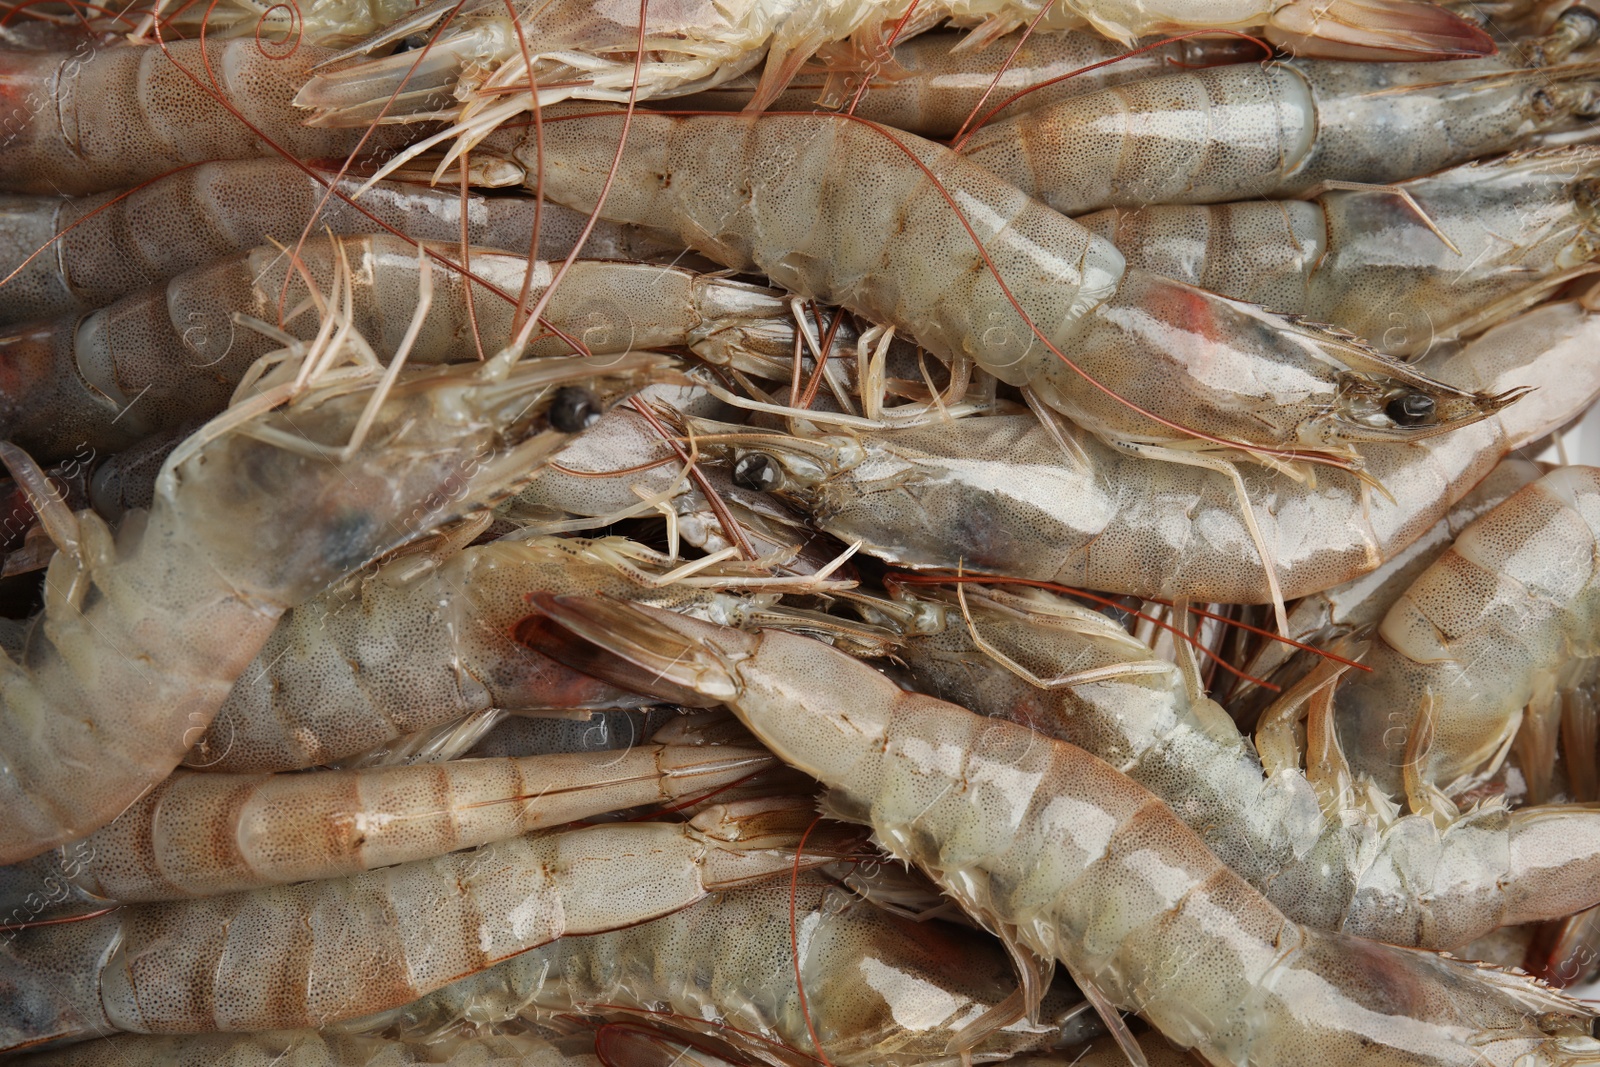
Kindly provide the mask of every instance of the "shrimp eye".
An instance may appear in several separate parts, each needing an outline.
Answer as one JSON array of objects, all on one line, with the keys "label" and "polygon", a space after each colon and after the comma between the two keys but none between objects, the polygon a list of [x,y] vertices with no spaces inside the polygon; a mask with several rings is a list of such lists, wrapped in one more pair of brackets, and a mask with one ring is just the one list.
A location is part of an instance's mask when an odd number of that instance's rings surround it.
[{"label": "shrimp eye", "polygon": [[395,48],[392,54],[399,54],[424,47],[430,41],[426,34],[414,34],[403,39]]},{"label": "shrimp eye", "polygon": [[575,386],[564,386],[556,391],[549,409],[548,418],[552,428],[564,433],[576,433],[594,424],[601,416],[600,406],[593,394],[583,387]]},{"label": "shrimp eye", "polygon": [[1436,409],[1435,401],[1429,396],[1419,393],[1407,393],[1396,397],[1388,402],[1384,411],[1394,423],[1400,426],[1415,426],[1424,424],[1432,418]]},{"label": "shrimp eye", "polygon": [[770,456],[763,453],[755,452],[741,457],[734,465],[731,476],[734,484],[739,487],[750,491],[765,492],[777,488],[781,481],[781,470],[776,461]]}]

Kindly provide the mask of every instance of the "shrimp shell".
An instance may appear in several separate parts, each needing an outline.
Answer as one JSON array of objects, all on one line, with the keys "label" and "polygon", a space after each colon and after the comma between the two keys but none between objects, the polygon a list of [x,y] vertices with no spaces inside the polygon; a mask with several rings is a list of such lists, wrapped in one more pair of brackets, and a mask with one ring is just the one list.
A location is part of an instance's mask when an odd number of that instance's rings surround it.
[{"label": "shrimp shell", "polygon": [[[0,120],[9,134],[0,164],[0,189],[11,192],[81,195],[135,184],[183,165],[216,159],[245,158],[283,152],[297,158],[340,158],[358,150],[376,160],[405,141],[392,131],[330,131],[303,126],[289,101],[314,66],[333,53],[307,46],[273,57],[254,39],[206,43],[179,41],[161,45],[120,45],[71,53],[34,54],[0,51],[0,81],[7,89],[0,101]],[[245,121],[218,101],[220,95]]]},{"label": "shrimp shell", "polygon": [[[275,241],[291,245],[308,229],[341,237],[395,230],[418,240],[460,242],[464,220],[469,244],[526,253],[532,239],[536,202],[530,198],[468,196],[406,184],[380,182],[362,192],[358,207],[350,203],[362,184],[349,179],[334,184],[342,196],[330,196],[325,181],[293,161],[272,158],[218,161],[177,170],[132,189],[81,197],[0,195],[0,324],[45,318],[102,307],[127,294],[215,260]],[[682,247],[633,227],[620,226],[600,220],[583,246],[589,258],[638,261],[681,257]],[[588,218],[548,202],[540,211],[537,259],[562,259],[571,251]]]},{"label": "shrimp shell", "polygon": [[1600,62],[1584,61],[1531,71],[1497,60],[1435,64],[1373,64],[1290,60],[1266,65],[1238,64],[1167,75],[1080,96],[982,128],[962,145],[962,155],[1068,215],[1117,206],[1213,202],[1303,194],[1328,181],[1384,183],[1411,179],[1488,154],[1515,149],[1537,133],[1563,128],[1600,110]]},{"label": "shrimp shell", "polygon": [[[102,916],[19,931],[0,951],[1,980],[27,993],[0,1006],[0,1048],[12,1050],[53,1039],[90,1037],[117,1031],[149,1033],[257,1030],[317,1026],[403,1005],[450,982],[558,937],[616,929],[678,910],[713,892],[794,868],[801,831],[812,819],[807,801],[758,801],[704,811],[691,823],[615,823],[511,839],[470,851],[349,876],[188,901],[129,905]],[[830,845],[825,834],[797,854],[802,869],[833,858],[816,850]]]},{"label": "shrimp shell", "polygon": [[298,775],[232,775],[177,772],[104,828],[31,862],[18,875],[43,886],[57,879],[72,885],[79,901],[145,902],[212,896],[279,884],[338,877],[473,847],[609,812],[719,791],[721,787],[770,768],[773,760],[760,748],[684,743],[682,727],[672,726],[657,740],[622,751],[471,760]]},{"label": "shrimp shell", "polygon": [[[413,365],[469,359],[475,350],[492,354],[512,342],[519,298],[526,284],[530,303],[550,290],[556,266],[519,255],[469,248],[465,261],[472,277],[423,257],[424,252],[454,264],[462,250],[384,235],[308,239],[290,254],[267,246],[217,261],[132,294],[86,316],[72,315],[0,337],[0,372],[9,384],[0,434],[51,460],[81,445],[109,451],[221,411],[255,360],[282,345],[281,335],[260,333],[238,322],[240,314],[273,324],[291,337],[312,341],[323,324],[310,295],[332,292],[335,276],[348,265],[350,272],[351,325],[383,352],[396,350],[409,330],[423,271],[431,277],[432,298],[408,354]],[[750,348],[789,353],[794,333],[783,293],[670,266],[583,260],[572,262],[542,316],[558,332],[527,347],[532,356],[571,354],[576,343],[595,356],[678,344],[726,363],[730,352]]]}]

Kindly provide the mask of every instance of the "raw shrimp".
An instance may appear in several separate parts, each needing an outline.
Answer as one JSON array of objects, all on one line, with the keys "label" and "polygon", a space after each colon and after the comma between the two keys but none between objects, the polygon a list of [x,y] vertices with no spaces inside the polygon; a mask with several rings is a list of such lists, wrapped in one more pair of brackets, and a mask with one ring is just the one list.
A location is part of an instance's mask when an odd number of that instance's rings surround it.
[{"label": "raw shrimp", "polygon": [[[1364,659],[1373,672],[1344,680],[1336,696],[1336,718],[1343,747],[1354,769],[1373,778],[1385,790],[1410,797],[1414,806],[1436,788],[1453,796],[1496,771],[1519,732],[1525,751],[1520,763],[1534,799],[1544,798],[1555,757],[1564,690],[1593,673],[1600,627],[1600,468],[1566,465],[1526,487],[1464,530],[1451,548],[1421,574],[1387,612]],[[1593,746],[1570,756],[1593,763]]]},{"label": "raw shrimp", "polygon": [[106,826],[85,838],[0,873],[0,907],[12,911],[17,895],[61,883],[75,905],[170,900],[209,896],[307,880],[340,877],[383,866],[441,855],[609,812],[711,792],[770,767],[773,760],[760,747],[707,745],[695,736],[694,724],[673,722],[649,742],[623,751],[473,760],[296,775],[239,775],[176,773]]},{"label": "raw shrimp", "polygon": [[163,45],[119,45],[71,53],[36,54],[0,51],[0,120],[6,132],[6,151],[0,159],[0,188],[12,192],[78,195],[122,187],[159,175],[181,165],[215,159],[244,158],[282,152],[297,158],[342,158],[358,150],[369,163],[406,141],[394,131],[332,131],[302,126],[289,101],[314,66],[333,53],[307,46],[272,56],[264,43],[252,39],[206,43],[181,41]]},{"label": "raw shrimp", "polygon": [[[1001,947],[970,929],[935,921],[919,923],[895,916],[813,876],[791,888],[789,880],[731,891],[647,924],[592,937],[561,940],[440,990],[411,1006],[351,1025],[417,1036],[448,1030],[460,1018],[482,1023],[536,1013],[626,1013],[703,1032],[771,1064],[810,1064],[817,1055],[841,1067],[896,1067],[955,1063],[965,1041],[978,1063],[1059,1042],[1071,1034],[1082,1001],[1062,988],[1052,992],[1038,1025],[1015,1022],[985,1036],[976,1022],[1004,1004],[1016,986]],[[818,1051],[806,1018],[823,1047]]]},{"label": "raw shrimp", "polygon": [[[827,784],[829,811],[872,827],[876,842],[925,871],[970,914],[1007,942],[1020,965],[1029,954],[1062,962],[1116,1032],[1116,1010],[1136,1010],[1171,1041],[1219,1064],[1268,1064],[1301,1061],[1312,1048],[1319,1064],[1574,1064],[1600,1053],[1588,1010],[1533,981],[1443,957],[1296,925],[1209,852],[1166,805],[1101,761],[1075,747],[898,687],[871,667],[821,642],[770,629],[751,634],[604,597],[540,597],[540,633],[547,642],[566,629],[563,652],[612,682],[705,704],[726,703],[776,755]],[[1037,997],[1043,973],[1029,964],[1024,988]]]},{"label": "raw shrimp", "polygon": [[530,591],[604,591],[705,614],[719,621],[744,622],[772,603],[774,596],[747,598],[717,590],[715,581],[656,584],[672,564],[654,552],[620,538],[591,541],[545,538],[529,541],[504,540],[469,548],[441,561],[399,557],[288,612],[240,678],[185,762],[200,769],[235,773],[292,769],[328,762],[394,738],[486,708],[603,708],[634,705],[637,700],[515,642],[509,630],[525,613]]},{"label": "raw shrimp", "polygon": [[426,1064],[447,1067],[605,1067],[595,1054],[592,1036],[552,1040],[513,1029],[507,1033],[479,1032],[423,1042],[399,1042],[371,1036],[329,1034],[310,1030],[288,1030],[248,1034],[158,1035],[119,1035],[14,1059],[18,1067],[293,1067],[407,1067]]},{"label": "raw shrimp", "polygon": [[[896,45],[890,58],[863,71],[801,72],[768,106],[773,111],[839,110],[854,104],[854,115],[927,138],[942,139],[955,136],[981,105],[993,109],[1021,90],[1032,90],[996,113],[1003,118],[1111,85],[1170,71],[1262,58],[1261,46],[1232,37],[1190,38],[1124,56],[1126,47],[1088,30],[1005,36],[978,48],[958,48],[965,35],[952,31],[933,31]],[[760,78],[749,73],[690,96],[654,101],[658,110],[737,111],[748,107]],[[1074,73],[1086,67],[1113,59],[1119,60],[1094,70]],[[854,94],[864,80],[866,87],[857,101]]]},{"label": "raw shrimp", "polygon": [[1040,593],[1020,597],[996,590],[965,596],[964,610],[951,597],[911,602],[922,622],[895,649],[923,691],[984,714],[1006,718],[1082,748],[1157,795],[1222,860],[1296,922],[1397,944],[1453,949],[1500,926],[1559,917],[1600,901],[1600,812],[1574,807],[1506,809],[1502,804],[1485,804],[1449,822],[1416,815],[1395,820],[1385,804],[1372,811],[1361,792],[1340,788],[1329,773],[1303,773],[1297,765],[1265,772],[1252,747],[1193,679],[1098,612]]},{"label": "raw shrimp", "polygon": [[15,1050],[54,1039],[82,1038],[120,1031],[145,1033],[227,1031],[317,1026],[405,1004],[463,976],[560,937],[615,929],[673,912],[715,891],[835,858],[816,850],[845,843],[841,833],[812,834],[807,852],[795,847],[814,814],[809,800],[748,802],[704,811],[691,823],[614,823],[515,838],[470,851],[349,876],[188,901],[128,905],[102,916],[18,931],[0,950],[0,1048]]},{"label": "raw shrimp", "polygon": [[[168,174],[133,189],[68,200],[53,196],[0,195],[0,324],[45,318],[104,306],[138,289],[215,260],[277,240],[290,245],[311,225],[317,233],[339,236],[382,232],[388,227],[420,240],[460,242],[464,213],[467,239],[473,245],[526,253],[532,238],[536,202],[530,198],[469,196],[464,203],[459,193],[388,182],[375,184],[362,193],[358,208],[329,193],[325,182],[289,160],[266,158],[205,163]],[[588,258],[636,261],[671,259],[682,254],[681,246],[651,236],[641,228],[620,226],[599,220],[584,247]],[[540,213],[538,259],[563,259],[572,250],[587,218],[549,202]],[[343,197],[354,197],[361,183],[347,180],[336,184]]]},{"label": "raw shrimp", "polygon": [[[443,368],[401,378],[373,415],[365,445],[348,455],[328,450],[348,439],[374,394],[347,381],[220,435],[203,434],[166,461],[151,510],[126,519],[116,537],[92,511],[72,514],[58,503],[48,519],[60,550],[46,574],[45,607],[20,655],[0,661],[0,750],[5,756],[0,781],[0,863],[17,862],[104,825],[170,772],[210,721],[281,615],[379,554],[505,492],[577,429],[560,410],[581,394],[596,410],[637,387],[664,359],[643,353],[626,359],[508,362],[502,358],[472,369]],[[3,451],[15,473],[36,469],[14,445]],[[313,443],[313,454],[284,444]]]},{"label": "raw shrimp", "polygon": [[[1368,473],[1388,494],[1375,494],[1344,472],[1322,472],[1314,487],[1251,470],[1244,483],[1262,538],[1251,535],[1230,480],[1213,471],[1147,462],[1064,428],[1061,437],[1029,415],[964,418],[943,426],[892,431],[819,433],[803,437],[688,421],[705,451],[731,450],[751,480],[800,503],[820,528],[889,562],[910,567],[963,568],[1152,598],[1231,603],[1270,603],[1272,593],[1258,545],[1265,543],[1283,596],[1290,600],[1369,573],[1430,528],[1510,450],[1538,439],[1579,416],[1600,392],[1600,369],[1591,356],[1600,340],[1600,318],[1571,302],[1542,307],[1492,331],[1460,351],[1437,353],[1427,364],[1441,377],[1465,387],[1503,389],[1515,380],[1542,388],[1493,418],[1416,444],[1365,446]],[[1063,451],[1062,441],[1076,445],[1079,458]]]},{"label": "raw shrimp", "polygon": [[1535,133],[1565,128],[1600,112],[1600,62],[1587,61],[1529,70],[1491,59],[1468,64],[1370,64],[1288,60],[1267,65],[1238,64],[1173,74],[1109,88],[981,128],[962,144],[962,155],[1069,215],[1116,206],[1216,202],[1307,193],[1330,181],[1383,183],[1415,178],[1477,157],[1518,147]]},{"label": "raw shrimp", "polygon": [[[1312,453],[1358,461],[1355,443],[1423,437],[1484,418],[1511,400],[1447,387],[1343,337],[1136,270],[1128,270],[1116,248],[938,145],[840,116],[679,116],[636,114],[616,179],[600,208],[602,216],[674,229],[688,244],[736,270],[761,270],[783,289],[838,305],[905,332],[945,361],[970,360],[1012,385],[1024,385],[1094,434],[1131,446],[1240,448],[1284,456]],[[544,194],[579,210],[595,209],[622,130],[618,114],[547,122],[544,135]],[[533,166],[532,141],[506,137],[491,148]],[[1045,343],[1045,339],[1100,384],[1094,388]]]},{"label": "raw shrimp", "polygon": [[751,69],[766,54],[761,78],[749,108],[766,108],[813,54],[836,42],[850,42],[828,50],[830,67],[879,64],[890,43],[934,28],[947,18],[979,27],[966,44],[978,47],[1023,26],[1055,31],[1088,24],[1105,36],[1128,42],[1139,36],[1191,29],[1267,27],[1268,38],[1302,53],[1344,58],[1449,59],[1494,54],[1494,42],[1481,29],[1442,7],[1413,0],[1230,0],[1203,3],[1084,0],[1056,5],[1039,0],[892,0],[830,0],[818,4],[789,0],[690,0],[677,4],[598,10],[584,0],[505,2],[437,0],[380,30],[338,58],[373,52],[407,41],[427,44],[419,58],[406,50],[313,77],[294,102],[315,111],[314,125],[360,126],[373,121],[455,120],[449,129],[424,144],[462,135],[461,147],[533,107],[532,93],[511,91],[534,83],[544,106],[570,97],[617,101],[681,95],[710,87]]},{"label": "raw shrimp", "polygon": [[[503,348],[513,337],[519,297],[526,284],[529,301],[537,301],[549,290],[556,267],[515,254],[470,249],[466,260],[474,279],[422,257],[423,250],[454,263],[460,246],[421,245],[388,235],[307,239],[291,257],[275,246],[257,248],[178,275],[164,285],[150,286],[86,316],[72,315],[0,336],[0,377],[8,386],[0,434],[51,461],[85,443],[96,450],[113,450],[221,410],[255,360],[284,343],[282,337],[239,325],[238,314],[273,324],[291,337],[310,341],[322,327],[311,293],[329,293],[338,270],[351,269],[352,325],[380,351],[395,351],[410,329],[422,271],[431,275],[432,299],[408,354],[412,364],[462,361]],[[788,357],[795,333],[784,293],[675,267],[585,260],[573,262],[542,314],[557,332],[528,346],[531,356],[571,354],[571,338],[595,356],[653,347],[685,346],[719,364],[732,361],[731,351],[750,348]]]},{"label": "raw shrimp", "polygon": [[[1077,221],[1113,243],[1132,266],[1279,311],[1339,325],[1393,356],[1412,357],[1438,343],[1501,321],[1508,311],[1528,306],[1600,257],[1600,147],[1575,146],[1477,162],[1397,186],[1420,208],[1420,214],[1392,191],[1329,191],[1310,201],[1249,201],[1211,206],[1166,205],[1100,212]],[[1430,226],[1453,242],[1451,248],[1429,232]]]}]

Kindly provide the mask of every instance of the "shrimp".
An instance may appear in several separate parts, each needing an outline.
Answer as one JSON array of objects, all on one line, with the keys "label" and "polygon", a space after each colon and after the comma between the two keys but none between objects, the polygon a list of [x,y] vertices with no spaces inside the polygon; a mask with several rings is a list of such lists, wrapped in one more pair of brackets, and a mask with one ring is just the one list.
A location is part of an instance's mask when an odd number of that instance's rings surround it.
[{"label": "shrimp", "polygon": [[315,129],[299,123],[289,99],[316,64],[332,53],[306,46],[275,57],[254,39],[206,43],[180,41],[161,45],[122,45],[71,53],[34,54],[0,51],[0,118],[8,134],[0,171],[0,189],[11,192],[81,195],[121,187],[161,175],[174,167],[208,160],[260,156],[276,150],[300,158],[344,157],[358,152],[374,161],[406,140],[394,131],[360,132]]},{"label": "shrimp", "polygon": [[[556,267],[511,254],[469,249],[470,280],[455,269],[436,270],[424,252],[453,264],[460,250],[385,235],[307,240],[290,257],[275,247],[255,248],[139,291],[87,316],[73,314],[0,337],[0,372],[9,387],[1,434],[51,461],[83,445],[109,451],[220,411],[255,360],[283,344],[282,336],[240,328],[238,314],[273,323],[290,336],[310,341],[322,327],[311,294],[329,291],[334,275],[348,263],[353,272],[353,327],[383,351],[395,350],[409,330],[422,271],[431,275],[432,301],[409,351],[412,364],[469,359],[475,351],[495,352],[512,340],[521,292],[538,301],[550,287]],[[577,260],[543,312],[557,334],[529,345],[531,355],[571,354],[574,340],[595,356],[679,344],[721,363],[732,361],[731,351],[765,347],[771,359],[792,352],[794,331],[784,293],[724,278],[666,266]]]},{"label": "shrimp", "polygon": [[[947,19],[980,26],[963,45],[979,47],[1025,25],[1050,31],[1084,26],[1125,43],[1141,36],[1198,28],[1267,28],[1269,38],[1297,52],[1343,58],[1455,59],[1494,54],[1495,44],[1481,29],[1443,7],[1411,0],[1231,0],[1210,3],[1011,0],[895,0],[887,5],[876,0],[746,0],[717,4],[704,0],[601,12],[582,0],[513,4],[438,0],[377,31],[335,60],[380,51],[398,42],[425,41],[426,51],[364,60],[309,80],[294,102],[314,112],[311,124],[346,126],[439,119],[453,124],[423,144],[455,138],[461,151],[503,122],[536,107],[571,98],[618,101],[680,95],[711,87],[752,68],[765,55],[764,72],[748,107],[761,111],[789,84],[804,62],[825,46],[851,40],[831,50],[830,62],[861,66],[879,61],[891,43],[930,29]],[[536,93],[505,91],[537,85]]]},{"label": "shrimp", "polygon": [[[145,1033],[227,1031],[317,1026],[403,1005],[463,976],[560,937],[615,929],[676,911],[715,891],[828,861],[845,838],[838,833],[812,835],[808,852],[795,847],[813,812],[809,800],[747,802],[704,811],[690,823],[614,823],[504,840],[475,850],[348,876],[195,900],[129,905],[98,917],[25,929],[0,950],[0,986],[14,991],[0,1006],[0,1049],[16,1050],[49,1040],[78,1039],[120,1031]],[[399,916],[427,916],[425,923],[401,921]]]},{"label": "shrimp", "polygon": [[[897,566],[968,569],[1151,598],[1232,603],[1271,603],[1270,565],[1285,599],[1308,595],[1371,572],[1430,528],[1509,451],[1542,437],[1580,415],[1600,392],[1600,370],[1591,356],[1600,338],[1600,320],[1574,301],[1537,308],[1457,351],[1440,351],[1427,363],[1440,377],[1466,387],[1504,388],[1515,380],[1544,388],[1488,420],[1415,444],[1366,446],[1367,473],[1386,490],[1381,497],[1344,472],[1325,472],[1314,487],[1263,474],[1246,479],[1246,493],[1262,538],[1253,536],[1229,480],[1215,472],[1150,462],[1024,415],[964,418],[939,427],[794,436],[688,420],[703,450],[731,452],[749,480],[800,504],[821,529]],[[1062,440],[1078,448],[1081,461],[1063,451]]]},{"label": "shrimp", "polygon": [[604,1067],[594,1052],[593,1037],[551,1040],[513,1028],[509,1032],[475,1033],[426,1042],[399,1042],[378,1037],[324,1033],[310,1030],[286,1030],[251,1034],[157,1035],[119,1035],[15,1059],[19,1067],[215,1067],[221,1063],[231,1067],[406,1067],[427,1064],[449,1067]]},{"label": "shrimp", "polygon": [[906,600],[919,622],[895,648],[921,690],[974,711],[1015,721],[1097,756],[1166,803],[1229,866],[1295,922],[1397,944],[1453,949],[1498,927],[1558,917],[1600,901],[1600,812],[1565,806],[1517,809],[1489,802],[1449,822],[1419,815],[1396,819],[1384,804],[1377,811],[1319,767],[1276,767],[1269,773],[1223,710],[1201,694],[1199,683],[1097,612],[1039,592],[1023,598],[998,590],[960,598]]},{"label": "shrimp", "polygon": [[[374,392],[345,382],[307,396],[284,411],[254,416],[241,430],[202,433],[166,461],[151,510],[125,520],[116,538],[93,512],[70,513],[62,504],[46,510],[59,551],[46,574],[45,607],[19,656],[0,660],[0,804],[10,815],[0,827],[0,864],[17,862],[104,825],[169,773],[221,706],[235,680],[270,636],[279,617],[380,553],[397,547],[438,523],[494,500],[578,428],[554,408],[581,394],[593,408],[603,407],[663,365],[662,356],[639,355],[625,359],[510,362],[501,358],[469,371],[443,368],[399,379],[378,408],[366,413]],[[348,439],[359,419],[369,426],[365,446],[330,454],[327,442]],[[23,453],[8,444],[2,451],[15,476],[38,471]],[[44,508],[43,487],[34,482],[35,507]],[[290,446],[313,441],[311,454]]]},{"label": "shrimp", "polygon": [[[1124,55],[1125,46],[1086,30],[1006,36],[976,48],[961,48],[962,35],[952,31],[933,31],[896,45],[886,65],[873,64],[864,71],[834,70],[821,75],[802,72],[767,105],[774,111],[838,110],[854,105],[854,115],[897,129],[934,139],[953,138],[985,106],[996,107],[1017,95],[995,117],[1007,117],[1092,90],[1165,73],[1175,65],[1184,69],[1261,58],[1261,47],[1234,37],[1192,38],[1166,44],[1138,41],[1150,49]],[[738,111],[748,107],[760,79],[748,74],[686,97],[655,100],[652,106],[659,110]],[[1093,70],[1081,69],[1112,60],[1118,60]]]},{"label": "shrimp", "polygon": [[418,1036],[444,1031],[461,1018],[479,1023],[571,1012],[635,1015],[704,1033],[767,1063],[798,1066],[822,1057],[840,1067],[891,1067],[955,1064],[964,1041],[974,1062],[986,1062],[1061,1042],[1079,1014],[1081,999],[1061,988],[1052,991],[1038,1025],[1016,1022],[985,1035],[972,1025],[1005,1004],[1015,985],[1000,946],[975,931],[936,921],[918,923],[890,914],[825,881],[809,878],[741,888],[653,922],[593,937],[564,939],[441,989],[417,1003],[350,1027]]},{"label": "shrimp", "polygon": [[[210,771],[237,773],[294,769],[328,762],[394,738],[488,708],[602,708],[635,705],[635,699],[513,641],[509,628],[526,613],[526,594],[539,590],[562,592],[600,589],[735,622],[755,617],[777,597],[734,595],[740,578],[728,568],[684,582],[655,581],[670,574],[671,560],[619,537],[590,541],[544,538],[527,541],[504,540],[468,548],[439,562],[401,557],[297,607],[282,620],[222,704],[208,730],[184,759],[189,766]],[[745,577],[758,587],[771,579]]]},{"label": "shrimp", "polygon": [[75,906],[207,897],[305,880],[335,878],[477,846],[609,812],[710,792],[771,767],[771,757],[758,747],[705,745],[696,739],[694,727],[672,722],[652,741],[623,751],[473,760],[296,775],[175,774],[109,824],[82,839],[3,872],[9,893],[0,896],[0,907],[12,908],[14,896],[62,882]]},{"label": "shrimp", "polygon": [[[1314,1048],[1318,1063],[1574,1064],[1600,1053],[1587,1010],[1542,985],[1426,952],[1375,943],[1294,923],[1213,855],[1165,804],[1103,762],[1076,747],[899,687],[866,664],[817,640],[770,629],[747,633],[604,597],[539,597],[540,637],[600,676],[653,694],[726,705],[781,759],[824,782],[830,813],[872,827],[874,841],[929,875],[970,914],[1007,942],[1016,960],[1060,961],[1117,1033],[1117,1010],[1135,1010],[1173,1042],[1219,1064],[1283,1064]],[[1029,964],[1023,974],[1030,1001],[1042,990],[1043,969]]]},{"label": "shrimp", "polygon": [[1332,182],[1385,183],[1417,177],[1488,154],[1515,149],[1535,133],[1565,128],[1600,112],[1600,62],[1584,61],[1531,70],[1488,59],[1470,64],[1365,64],[1289,60],[1268,65],[1238,64],[1167,75],[1084,95],[984,127],[965,140],[963,156],[1070,216],[1116,206],[1215,202],[1310,193]]},{"label": "shrimp", "polygon": [[[1385,190],[1330,191],[1310,201],[1249,201],[1211,206],[1168,205],[1100,212],[1077,221],[1113,243],[1132,266],[1279,311],[1339,325],[1393,356],[1412,357],[1435,345],[1500,321],[1508,310],[1530,305],[1600,257],[1600,147],[1574,146],[1476,162]],[[1452,244],[1429,238],[1428,230],[1444,235]]]},{"label": "shrimp", "polygon": [[[1404,793],[1415,807],[1428,808],[1433,790],[1456,795],[1495,772],[1518,736],[1526,750],[1520,764],[1536,800],[1547,794],[1562,709],[1561,691],[1592,676],[1600,631],[1600,594],[1597,590],[1596,560],[1600,558],[1600,468],[1566,465],[1532,483],[1465,529],[1452,547],[1419,576],[1387,612],[1365,657],[1372,674],[1343,681],[1334,706],[1342,745],[1353,767],[1392,793]],[[1593,761],[1593,748],[1573,758]]]},{"label": "shrimp", "polygon": [[[277,240],[291,242],[310,224],[320,233],[343,236],[395,230],[420,240],[460,241],[463,225],[471,245],[526,252],[533,237],[536,202],[530,198],[469,196],[386,181],[365,189],[357,206],[350,203],[361,183],[349,180],[333,184],[339,195],[328,195],[328,179],[285,159],[264,158],[206,163],[173,172],[132,189],[70,199],[51,196],[0,195],[0,324],[49,318],[94,309],[186,270]],[[651,236],[642,229],[599,222],[583,246],[589,258],[637,261],[672,259],[682,255],[682,247]],[[537,258],[560,259],[567,257],[587,221],[584,216],[547,202],[539,212]]]},{"label": "shrimp", "polygon": [[[1490,416],[1513,399],[1455,390],[1334,334],[1127,267],[1116,248],[938,145],[839,116],[635,116],[615,182],[598,205],[621,127],[618,114],[548,122],[544,133],[545,195],[577,209],[668,228],[707,256],[737,270],[762,270],[782,289],[838,305],[905,332],[942,360],[970,360],[1010,384],[1023,386],[1091,432],[1119,444],[1214,467],[1224,460],[1194,455],[1196,446],[1292,458],[1309,453],[1357,464],[1356,442],[1422,438]],[[533,166],[532,142],[506,138],[493,148]]]}]

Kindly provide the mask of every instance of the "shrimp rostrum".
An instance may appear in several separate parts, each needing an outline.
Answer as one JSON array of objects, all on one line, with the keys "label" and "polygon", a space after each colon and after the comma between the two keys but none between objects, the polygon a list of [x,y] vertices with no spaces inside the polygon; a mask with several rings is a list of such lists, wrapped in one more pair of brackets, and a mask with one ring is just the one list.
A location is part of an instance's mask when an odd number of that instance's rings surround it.
[{"label": "shrimp rostrum", "polygon": [[[1246,452],[1278,462],[1311,454],[1357,464],[1359,442],[1414,440],[1483,418],[1509,403],[1511,395],[1489,396],[1448,387],[1345,337],[1128,267],[1113,245],[939,145],[844,116],[678,116],[636,114],[616,179],[599,204],[622,127],[619,114],[548,121],[544,130],[544,193],[573,208],[674,230],[692,247],[736,270],[760,270],[788,291],[845,307],[906,334],[945,361],[969,360],[1011,385],[1024,386],[1095,435],[1129,446]],[[519,159],[534,180],[535,145],[506,136],[480,150]]]},{"label": "shrimp rostrum", "polygon": [[[474,369],[439,368],[401,378],[375,408],[373,387],[339,383],[304,395],[283,411],[268,411],[203,432],[170,456],[159,477],[153,508],[126,518],[116,537],[95,514],[48,506],[49,491],[24,453],[4,445],[6,462],[30,482],[61,549],[47,571],[45,606],[19,656],[0,661],[1,804],[9,814],[0,830],[0,862],[14,862],[95,830],[170,773],[217,710],[282,613],[384,552],[509,490],[578,427],[553,418],[576,390],[598,406],[636,389],[663,358],[644,354],[622,359],[513,361],[501,357]],[[346,454],[343,448],[360,420],[368,420],[365,438]]]},{"label": "shrimp rostrum", "polygon": [[1116,1028],[1115,1010],[1136,1010],[1172,1041],[1216,1064],[1460,1064],[1578,1064],[1600,1053],[1587,1009],[1526,978],[1489,971],[1445,957],[1311,929],[1293,923],[1211,853],[1165,804],[1082,749],[899,687],[869,666],[819,641],[768,629],[749,634],[602,598],[536,598],[544,636],[589,671],[657,696],[727,704],[776,755],[829,785],[828,810],[872,827],[876,842],[925,871],[968,912],[1015,948],[1016,957],[1060,961]]}]

